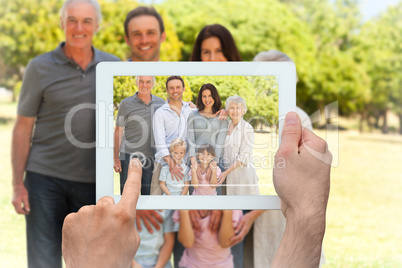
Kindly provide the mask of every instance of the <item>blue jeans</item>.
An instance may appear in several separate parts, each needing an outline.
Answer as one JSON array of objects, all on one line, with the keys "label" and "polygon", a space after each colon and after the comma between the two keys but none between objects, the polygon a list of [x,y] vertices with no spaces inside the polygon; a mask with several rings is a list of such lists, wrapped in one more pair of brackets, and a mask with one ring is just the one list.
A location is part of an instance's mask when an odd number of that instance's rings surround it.
[{"label": "blue jeans", "polygon": [[243,268],[244,256],[244,241],[245,239],[242,240],[242,241],[235,245],[231,247],[231,253],[233,256],[234,268]]},{"label": "blue jeans", "polygon": [[[141,195],[150,195],[151,187],[152,176],[154,167],[154,160],[151,158],[146,158],[144,159],[140,159],[141,162],[143,166],[142,169],[141,190]],[[128,174],[128,170],[130,159],[130,154],[121,153],[120,155],[120,159],[122,171],[120,174],[120,186],[121,194],[123,191],[124,185],[127,179]]]},{"label": "blue jeans", "polygon": [[[243,268],[244,264],[244,245],[246,238],[248,234],[247,234],[242,241],[232,247],[231,248],[231,252],[233,256],[234,266],[234,268]],[[243,215],[244,215],[250,212],[252,210],[243,210]]]},{"label": "blue jeans", "polygon": [[27,171],[24,182],[29,196],[30,212],[26,217],[27,245],[28,255],[28,267],[51,267],[53,268],[62,267],[61,249],[62,233],[62,227],[64,219],[69,213],[78,211],[82,206],[90,204],[95,204],[95,183],[84,183],[68,181]]},{"label": "blue jeans", "polygon": [[176,234],[175,239],[175,241],[173,251],[173,263],[175,268],[179,268],[179,263],[184,252],[185,248],[180,242],[178,239],[178,234]]}]

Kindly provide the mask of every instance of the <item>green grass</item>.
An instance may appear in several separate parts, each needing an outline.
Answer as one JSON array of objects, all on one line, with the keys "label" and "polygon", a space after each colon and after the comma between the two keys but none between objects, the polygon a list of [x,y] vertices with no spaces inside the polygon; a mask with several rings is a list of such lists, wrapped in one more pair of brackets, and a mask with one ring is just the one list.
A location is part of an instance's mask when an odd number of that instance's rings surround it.
[{"label": "green grass", "polygon": [[[328,208],[326,234],[324,240],[324,249],[327,261],[326,267],[402,267],[402,211],[400,207],[402,203],[402,140],[401,136],[386,136],[378,134],[359,134],[353,131],[339,132],[339,138],[334,133],[330,133],[331,141],[339,144],[339,148],[332,152],[339,157],[339,164],[332,169],[330,198]],[[10,150],[11,132],[15,117],[16,104],[0,102],[0,169],[1,173],[0,182],[0,267],[26,267],[25,221],[23,216],[16,215],[11,204],[11,179]],[[272,172],[259,170],[260,183],[269,183],[272,178]],[[256,134],[256,143],[270,139],[269,134]],[[273,156],[264,150],[267,160],[267,167],[272,166]],[[327,133],[319,131],[319,136],[326,137]],[[256,150],[255,155],[261,152]]]},{"label": "green grass", "polygon": [[339,136],[339,166],[332,169],[331,184],[331,190],[327,218],[327,230],[324,242],[324,247],[327,257],[329,267],[402,267],[402,231],[401,227],[402,217],[400,206],[402,202],[402,167],[401,163],[402,155],[402,136],[386,136],[375,134],[365,134],[361,135],[346,133]]},{"label": "green grass", "polygon": [[0,103],[0,160],[0,169],[1,173],[0,182],[0,209],[1,213],[0,218],[0,267],[26,267],[26,253],[25,230],[25,221],[24,216],[16,214],[11,203],[12,196],[11,177],[11,163],[10,156],[11,134],[16,112],[16,103]]}]

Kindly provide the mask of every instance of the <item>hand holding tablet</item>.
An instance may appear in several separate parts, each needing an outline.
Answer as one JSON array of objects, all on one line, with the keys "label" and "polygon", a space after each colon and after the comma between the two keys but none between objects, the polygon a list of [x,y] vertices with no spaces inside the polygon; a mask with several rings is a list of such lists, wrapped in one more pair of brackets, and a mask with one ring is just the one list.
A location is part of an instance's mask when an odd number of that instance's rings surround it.
[{"label": "hand holding tablet", "polygon": [[138,200],[141,183],[141,162],[137,159],[133,159],[130,163],[128,178],[120,202],[115,204],[113,198],[107,196],[100,199],[96,205],[86,206],[82,207],[77,213],[72,213],[67,216],[64,221],[62,233],[62,251],[66,266],[70,268],[75,267],[85,268],[86,267],[119,267],[124,268],[129,267],[134,257],[140,243],[140,239],[134,223],[136,218],[136,205]]},{"label": "hand holding tablet", "polygon": [[276,155],[274,173],[274,185],[280,199],[282,211],[287,220],[284,235],[273,262],[272,267],[319,267],[323,236],[325,232],[326,212],[330,186],[330,172],[332,156],[325,141],[306,128],[301,127],[300,119],[296,113],[287,113],[282,134],[282,142]]}]

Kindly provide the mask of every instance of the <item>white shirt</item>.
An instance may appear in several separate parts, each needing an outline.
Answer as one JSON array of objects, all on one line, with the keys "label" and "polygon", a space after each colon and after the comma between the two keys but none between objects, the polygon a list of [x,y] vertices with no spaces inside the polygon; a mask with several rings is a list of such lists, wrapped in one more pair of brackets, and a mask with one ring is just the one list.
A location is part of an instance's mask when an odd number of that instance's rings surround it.
[{"label": "white shirt", "polygon": [[[171,109],[168,102],[159,108],[155,113],[153,120],[153,131],[155,143],[156,150],[155,159],[158,163],[162,164],[166,163],[164,162],[163,157],[170,155],[169,150],[170,143],[176,138],[180,138],[185,141],[187,140],[187,123],[189,115],[196,109],[190,108],[189,104],[183,101],[182,102],[182,107],[179,117],[176,112]],[[187,152],[186,156],[183,160],[185,163],[187,160]]]}]

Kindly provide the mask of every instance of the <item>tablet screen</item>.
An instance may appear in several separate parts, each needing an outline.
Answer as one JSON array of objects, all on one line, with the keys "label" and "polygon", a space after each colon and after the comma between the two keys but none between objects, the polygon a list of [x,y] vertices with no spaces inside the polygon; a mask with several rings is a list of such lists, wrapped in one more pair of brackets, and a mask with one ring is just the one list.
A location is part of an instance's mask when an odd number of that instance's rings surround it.
[{"label": "tablet screen", "polygon": [[[112,196],[119,202],[121,188],[120,173],[113,171],[113,153],[115,130],[120,127],[123,131],[119,147],[121,161],[128,157],[138,157],[146,169],[150,162],[146,160],[153,157],[154,163],[151,171],[162,173],[159,183],[163,180],[168,192],[177,195],[141,194],[137,209],[280,209],[280,203],[272,183],[272,176],[275,154],[279,146],[279,136],[284,115],[295,108],[295,67],[291,62],[193,63],[166,63],[106,62],[98,65],[97,70],[97,199],[106,195]],[[182,164],[185,179],[177,181],[170,171],[169,166],[163,158],[167,155],[173,159],[171,141],[179,137],[185,144],[185,156],[177,162]],[[201,90],[204,85],[213,86],[229,116],[225,121],[206,113],[196,105],[210,105],[209,101],[202,98],[213,94],[214,90]],[[182,99],[184,104],[180,111],[174,112],[168,100],[172,98],[177,101],[177,94],[166,91],[166,81],[171,76],[181,77],[185,86]],[[154,100],[147,105],[138,98],[137,90],[148,90],[145,84],[150,78],[155,79],[152,85],[151,93],[161,99]],[[181,195],[180,190],[190,185],[187,195]],[[191,158],[195,159],[197,166],[192,172]],[[142,190],[152,186],[143,180]],[[215,169],[210,163],[212,159],[218,163]],[[203,151],[211,158],[204,161]],[[197,102],[200,90],[204,92]],[[211,96],[214,102],[217,96]],[[212,151],[205,150],[209,146]]]}]

